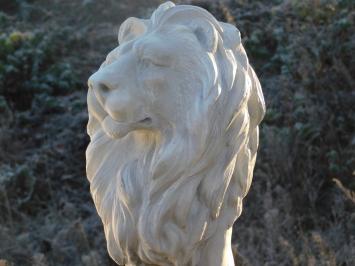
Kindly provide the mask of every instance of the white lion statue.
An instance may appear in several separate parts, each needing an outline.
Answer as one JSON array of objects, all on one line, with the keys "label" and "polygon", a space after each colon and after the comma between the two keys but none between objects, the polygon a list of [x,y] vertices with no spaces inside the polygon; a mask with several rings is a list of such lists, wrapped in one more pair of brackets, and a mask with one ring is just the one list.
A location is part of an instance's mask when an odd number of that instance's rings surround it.
[{"label": "white lion statue", "polygon": [[149,20],[129,18],[121,26],[119,32],[119,46],[110,52],[98,71],[90,77],[87,100],[89,115],[87,130],[91,140],[86,152],[87,175],[95,205],[103,223],[109,254],[120,265],[146,265],[205,266],[234,265],[231,248],[232,225],[242,212],[242,201],[250,188],[258,145],[258,125],[266,112],[261,86],[249,62],[241,41],[240,34],[236,27],[218,21],[204,9],[188,5],[178,5],[168,2],[159,6]]}]

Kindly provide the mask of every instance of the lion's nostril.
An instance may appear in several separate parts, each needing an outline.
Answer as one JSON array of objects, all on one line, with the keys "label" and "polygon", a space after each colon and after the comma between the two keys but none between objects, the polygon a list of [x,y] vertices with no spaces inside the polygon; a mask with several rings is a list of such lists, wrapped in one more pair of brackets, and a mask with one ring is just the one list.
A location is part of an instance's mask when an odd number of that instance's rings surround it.
[{"label": "lion's nostril", "polygon": [[98,84],[98,88],[100,91],[101,92],[105,94],[106,93],[110,91],[110,88],[106,85],[102,83],[100,84]]},{"label": "lion's nostril", "polygon": [[150,124],[152,123],[152,119],[150,117],[146,117],[148,118],[145,118],[139,121],[139,123]]}]

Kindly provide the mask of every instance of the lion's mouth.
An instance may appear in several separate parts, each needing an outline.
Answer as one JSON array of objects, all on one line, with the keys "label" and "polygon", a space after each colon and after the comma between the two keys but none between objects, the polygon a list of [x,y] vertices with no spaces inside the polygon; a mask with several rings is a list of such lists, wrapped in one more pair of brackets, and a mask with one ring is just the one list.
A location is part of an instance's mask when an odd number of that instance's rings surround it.
[{"label": "lion's mouth", "polygon": [[108,115],[103,119],[102,124],[102,126],[106,134],[110,137],[114,139],[122,138],[128,134],[130,132],[134,130],[145,129],[147,129],[151,127],[152,123],[152,118],[148,117],[142,119],[135,122],[120,122],[113,119]]}]

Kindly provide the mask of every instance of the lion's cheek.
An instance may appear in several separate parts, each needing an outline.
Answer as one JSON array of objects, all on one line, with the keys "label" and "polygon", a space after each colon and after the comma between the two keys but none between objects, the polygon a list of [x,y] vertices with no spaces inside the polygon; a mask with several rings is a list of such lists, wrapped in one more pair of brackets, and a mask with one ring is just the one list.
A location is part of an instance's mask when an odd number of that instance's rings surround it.
[{"label": "lion's cheek", "polygon": [[143,82],[143,86],[144,90],[143,91],[143,95],[148,98],[151,103],[154,104],[160,99],[165,96],[164,95],[168,89],[168,85],[164,79],[165,78],[161,77],[155,75],[151,75],[147,77],[144,77]]},{"label": "lion's cheek", "polygon": [[181,112],[180,108],[181,104],[181,98],[179,95],[180,92],[178,91],[177,87],[172,84],[167,83],[164,79],[147,79],[144,84],[146,97],[145,101],[149,106],[147,112],[154,115],[152,116],[158,117],[160,122],[164,121],[170,123],[174,123],[177,113]]}]

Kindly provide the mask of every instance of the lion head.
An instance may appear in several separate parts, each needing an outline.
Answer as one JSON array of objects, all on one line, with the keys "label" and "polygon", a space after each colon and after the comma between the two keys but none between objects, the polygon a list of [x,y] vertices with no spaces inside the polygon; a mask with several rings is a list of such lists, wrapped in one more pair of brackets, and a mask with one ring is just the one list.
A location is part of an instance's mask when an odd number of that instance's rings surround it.
[{"label": "lion head", "polygon": [[159,7],[148,20],[129,18],[121,26],[119,32],[119,46],[109,53],[104,63],[89,79],[88,102],[89,120],[87,128],[91,140],[86,152],[88,177],[94,202],[103,223],[110,256],[119,264],[136,265],[194,265],[201,255],[201,248],[219,230],[228,230],[242,211],[242,200],[250,187],[258,144],[258,126],[265,112],[264,101],[259,81],[249,63],[242,45],[239,31],[232,25],[219,22],[207,11],[196,6],[178,5],[168,2]]}]

